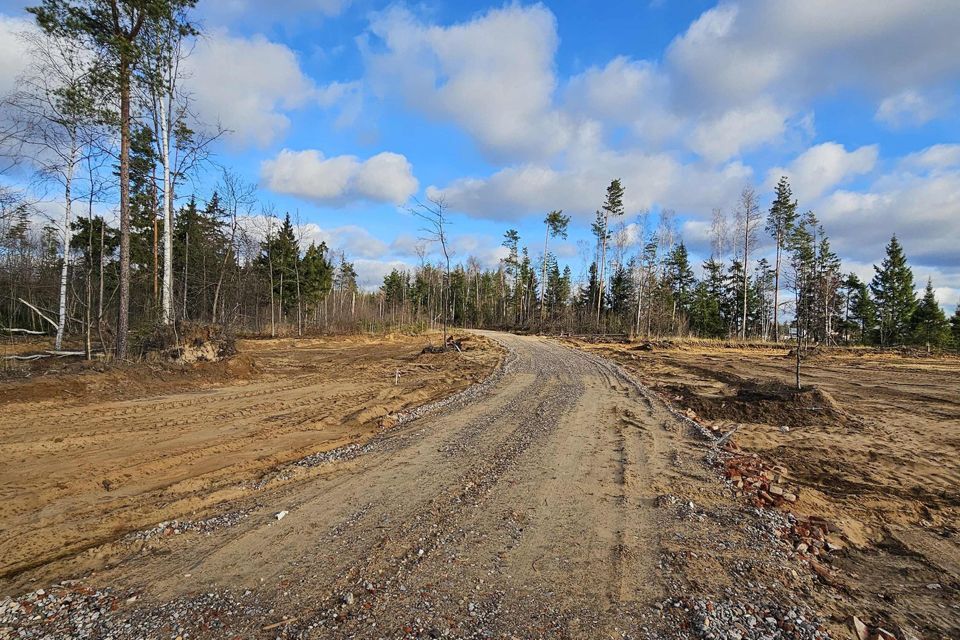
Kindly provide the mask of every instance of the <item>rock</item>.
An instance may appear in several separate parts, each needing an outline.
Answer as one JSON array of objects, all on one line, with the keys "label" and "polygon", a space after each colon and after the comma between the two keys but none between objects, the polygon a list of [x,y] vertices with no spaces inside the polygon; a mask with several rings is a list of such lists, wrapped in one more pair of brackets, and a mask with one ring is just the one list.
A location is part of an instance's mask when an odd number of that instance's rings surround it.
[{"label": "rock", "polygon": [[792,503],[792,502],[796,502],[797,498],[795,494],[787,492],[785,492],[782,497],[785,500]]},{"label": "rock", "polygon": [[857,640],[869,640],[869,629],[857,616],[852,617],[851,625]]},{"label": "rock", "polygon": [[769,491],[770,494],[780,496],[784,495],[785,492],[782,486],[776,485],[771,485]]},{"label": "rock", "polygon": [[275,514],[275,517],[277,521],[282,520],[287,514],[288,516],[288,511],[284,510]]},{"label": "rock", "polygon": [[876,637],[880,640],[897,640],[896,636],[892,633],[882,628],[878,628],[876,632]]},{"label": "rock", "polygon": [[926,588],[930,590],[937,590],[942,589],[942,585],[938,583],[931,583],[926,585]]},{"label": "rock", "polygon": [[349,592],[344,595],[342,599],[344,604],[348,606],[354,605],[355,597],[352,592]]}]

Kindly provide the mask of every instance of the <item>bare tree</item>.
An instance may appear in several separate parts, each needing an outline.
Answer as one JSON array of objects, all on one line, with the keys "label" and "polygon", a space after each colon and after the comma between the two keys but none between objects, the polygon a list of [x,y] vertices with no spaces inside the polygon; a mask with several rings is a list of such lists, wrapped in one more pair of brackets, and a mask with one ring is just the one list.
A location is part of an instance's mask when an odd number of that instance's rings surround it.
[{"label": "bare tree", "polygon": [[19,90],[7,100],[8,110],[13,123],[10,136],[18,139],[18,151],[26,155],[40,183],[54,183],[62,189],[63,217],[58,223],[61,233],[61,272],[59,286],[59,310],[54,349],[61,350],[67,323],[67,303],[73,202],[81,197],[75,183],[79,167],[90,153],[97,130],[94,124],[96,108],[93,103],[92,84],[93,73],[89,56],[72,40],[63,36],[29,33],[21,36],[30,54],[32,65],[18,81]]},{"label": "bare tree", "polygon": [[[256,185],[244,182],[238,175],[224,168],[217,191],[220,196],[220,200],[230,220],[230,236],[220,269],[217,284],[214,291],[212,320],[215,324],[218,319],[218,306],[221,296],[225,272],[230,261],[235,259],[235,248],[238,226],[238,218],[242,210],[244,216],[249,217],[256,200]],[[221,313],[221,321],[225,320]]]},{"label": "bare tree", "polygon": [[439,243],[445,262],[445,278],[441,285],[443,348],[446,349],[448,336],[447,325],[447,298],[450,280],[450,266],[452,254],[450,250],[447,234],[447,227],[449,223],[449,215],[445,198],[441,195],[428,197],[426,203],[414,198],[415,206],[408,209],[411,213],[425,222],[427,226],[421,230],[427,235],[423,239]]},{"label": "bare tree", "polygon": [[711,233],[711,257],[718,262],[723,263],[726,256],[726,252],[729,247],[730,242],[727,215],[722,208],[716,207],[712,210]]},{"label": "bare tree", "polygon": [[742,242],[741,249],[743,258],[742,307],[741,339],[746,340],[748,303],[749,277],[749,258],[751,250],[755,247],[757,233],[756,229],[760,222],[761,216],[756,194],[752,187],[747,186],[741,191],[737,209],[738,236]]}]

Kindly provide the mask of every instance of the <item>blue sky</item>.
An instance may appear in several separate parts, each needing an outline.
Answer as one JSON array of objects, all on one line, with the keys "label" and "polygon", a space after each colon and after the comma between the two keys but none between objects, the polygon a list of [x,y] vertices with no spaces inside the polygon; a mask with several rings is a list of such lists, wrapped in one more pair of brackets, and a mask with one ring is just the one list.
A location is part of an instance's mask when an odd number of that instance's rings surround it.
[{"label": "blue sky", "polygon": [[[233,130],[218,150],[218,160],[259,185],[261,200],[298,214],[307,237],[325,240],[354,259],[367,285],[375,285],[391,266],[415,263],[418,223],[404,211],[412,198],[442,193],[453,210],[457,258],[496,264],[503,230],[517,227],[535,257],[540,253],[543,214],[558,207],[575,216],[570,240],[556,248],[577,274],[583,267],[576,241],[588,239],[588,223],[611,178],[621,178],[627,191],[628,226],[645,210],[654,226],[660,209],[675,209],[677,229],[699,259],[706,256],[711,209],[719,206],[732,215],[740,189],[752,184],[768,208],[771,188],[781,174],[789,175],[802,208],[815,210],[848,268],[868,278],[892,232],[902,238],[920,287],[932,276],[942,304],[951,310],[960,296],[960,6],[953,0],[730,2],[569,2],[490,4],[459,2],[390,3],[352,0],[200,1],[198,9],[206,34],[191,57],[188,84],[200,116]],[[8,90],[22,62],[9,34],[25,25],[22,2],[0,1],[0,89]],[[204,196],[215,177],[206,176],[197,187]]]}]

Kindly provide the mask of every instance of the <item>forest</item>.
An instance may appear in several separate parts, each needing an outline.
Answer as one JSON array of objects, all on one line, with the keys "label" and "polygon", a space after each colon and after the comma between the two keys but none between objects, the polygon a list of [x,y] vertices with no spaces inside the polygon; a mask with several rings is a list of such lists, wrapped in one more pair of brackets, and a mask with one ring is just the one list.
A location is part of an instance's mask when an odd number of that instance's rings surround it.
[{"label": "forest", "polygon": [[[262,201],[255,186],[217,163],[214,151],[225,130],[198,121],[182,85],[181,63],[200,32],[190,16],[194,0],[170,0],[123,4],[125,11],[113,12],[105,1],[77,4],[48,0],[31,9],[40,33],[23,38],[35,64],[0,105],[0,146],[6,175],[30,175],[29,190],[4,180],[0,196],[0,325],[8,335],[52,335],[58,351],[68,341],[89,356],[99,352],[124,359],[142,352],[155,334],[188,323],[220,326],[229,332],[280,335],[326,332],[401,330],[454,326],[572,334],[604,333],[646,337],[681,336],[743,340],[797,341],[806,344],[923,345],[934,348],[960,348],[960,309],[948,320],[929,281],[920,296],[902,244],[892,236],[870,282],[844,270],[823,224],[793,198],[788,178],[782,178],[769,205],[748,185],[735,203],[721,203],[712,213],[710,257],[695,265],[671,210],[627,216],[623,202],[626,186],[614,178],[599,197],[587,267],[577,274],[551,250],[551,243],[566,238],[572,219],[560,209],[545,214],[543,239],[524,239],[512,228],[503,233],[506,256],[492,268],[467,255],[455,263],[448,249],[451,206],[442,197],[410,203],[409,212],[425,224],[419,265],[389,273],[377,291],[361,288],[350,256],[323,243],[304,245],[303,221]],[[212,193],[197,187],[199,175],[220,175]]]}]

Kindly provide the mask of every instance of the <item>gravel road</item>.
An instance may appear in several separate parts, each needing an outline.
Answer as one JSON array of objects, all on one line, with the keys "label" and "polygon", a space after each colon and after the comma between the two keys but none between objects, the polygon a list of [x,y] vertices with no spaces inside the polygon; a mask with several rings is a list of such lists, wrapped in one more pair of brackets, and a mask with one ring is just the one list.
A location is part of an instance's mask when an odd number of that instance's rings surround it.
[{"label": "gravel road", "polygon": [[[732,507],[714,518],[686,496],[719,493],[720,482],[702,465],[683,461],[702,456],[702,444],[691,444],[691,427],[606,361],[539,338],[490,333],[511,351],[506,366],[489,383],[334,460],[324,460],[314,475],[266,488],[255,504],[235,505],[239,515],[223,527],[164,528],[119,563],[77,583],[66,582],[24,599],[3,602],[0,617],[11,637],[316,637],[320,638],[433,637],[505,637],[648,638],[700,636],[714,605],[671,599],[686,574],[679,539],[712,535],[744,519]],[[762,526],[746,522],[739,536],[770,536]],[[729,539],[718,548],[729,557],[735,547],[760,543]],[[772,631],[743,637],[819,637],[813,631],[786,636]],[[709,564],[695,583],[709,584],[711,572],[726,575]],[[677,619],[699,621],[696,628],[679,628]],[[741,556],[750,559],[757,551],[748,549]]]}]

